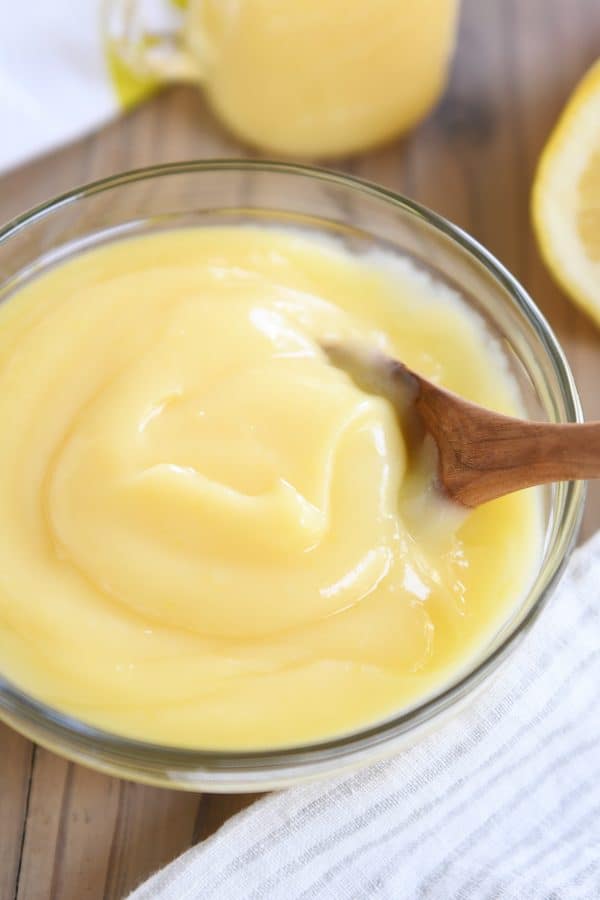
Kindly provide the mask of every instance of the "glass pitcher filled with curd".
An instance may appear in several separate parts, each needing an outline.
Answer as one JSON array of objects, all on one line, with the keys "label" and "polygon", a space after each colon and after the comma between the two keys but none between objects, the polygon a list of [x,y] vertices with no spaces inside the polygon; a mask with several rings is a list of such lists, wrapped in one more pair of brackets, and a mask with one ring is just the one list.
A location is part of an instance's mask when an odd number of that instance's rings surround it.
[{"label": "glass pitcher filled with curd", "polygon": [[356,153],[385,141],[411,128],[429,112],[444,88],[455,34],[459,0],[224,0],[107,0],[104,11],[104,27],[113,78],[124,102],[133,100],[132,92],[142,92],[161,83],[186,80],[201,85],[215,113],[238,138],[265,150],[282,155],[325,158]]}]

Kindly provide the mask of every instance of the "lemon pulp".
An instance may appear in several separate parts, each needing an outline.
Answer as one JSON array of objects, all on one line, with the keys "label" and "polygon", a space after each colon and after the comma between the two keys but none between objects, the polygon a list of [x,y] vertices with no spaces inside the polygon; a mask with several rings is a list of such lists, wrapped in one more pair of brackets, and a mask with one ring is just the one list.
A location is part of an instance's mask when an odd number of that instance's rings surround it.
[{"label": "lemon pulp", "polygon": [[600,60],[589,70],[573,93],[546,144],[535,175],[532,197],[533,223],[542,255],[555,278],[575,302],[600,323]]},{"label": "lemon pulp", "polygon": [[578,232],[588,258],[594,262],[600,262],[600,149],[593,153],[583,174],[580,179],[578,189],[579,196],[577,222]]}]

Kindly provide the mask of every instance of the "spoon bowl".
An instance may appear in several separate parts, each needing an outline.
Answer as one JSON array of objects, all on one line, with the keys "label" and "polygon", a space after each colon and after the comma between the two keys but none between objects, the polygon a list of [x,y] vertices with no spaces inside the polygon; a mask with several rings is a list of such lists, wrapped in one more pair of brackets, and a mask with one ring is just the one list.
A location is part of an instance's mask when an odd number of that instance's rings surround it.
[{"label": "spoon bowl", "polygon": [[427,435],[432,438],[437,451],[437,480],[439,487],[448,498],[465,507],[472,508],[507,494],[529,487],[560,481],[600,478],[600,422],[577,424],[549,424],[509,417],[481,407],[435,384],[378,350],[349,343],[329,343],[323,346],[331,362],[348,373],[363,390],[383,396],[392,403],[400,419],[410,452],[415,455]]}]

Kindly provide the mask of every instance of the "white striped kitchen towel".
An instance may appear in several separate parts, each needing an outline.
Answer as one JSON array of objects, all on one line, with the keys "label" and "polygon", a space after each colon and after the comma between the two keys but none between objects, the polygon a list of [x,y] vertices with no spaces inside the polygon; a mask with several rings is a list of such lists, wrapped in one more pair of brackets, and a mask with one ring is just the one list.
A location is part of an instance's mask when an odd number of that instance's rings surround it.
[{"label": "white striped kitchen towel", "polygon": [[397,758],[350,775],[271,794],[228,822],[217,834],[177,859],[130,895],[130,900],[291,900],[365,898],[449,900],[490,900],[494,898],[564,900],[600,897],[600,533],[575,554],[549,608],[503,670],[473,706]]}]

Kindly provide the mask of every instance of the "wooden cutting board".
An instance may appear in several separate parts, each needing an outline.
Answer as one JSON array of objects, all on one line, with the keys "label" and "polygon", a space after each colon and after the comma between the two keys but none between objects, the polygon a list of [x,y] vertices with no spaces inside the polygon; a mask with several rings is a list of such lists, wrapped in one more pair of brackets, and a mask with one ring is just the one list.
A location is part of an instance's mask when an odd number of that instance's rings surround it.
[{"label": "wooden cutting board", "polygon": [[[414,198],[442,213],[483,242],[518,276],[546,314],[562,342],[574,369],[588,417],[600,420],[600,332],[569,303],[544,270],[531,233],[528,209],[532,173],[541,148],[572,86],[600,52],[600,2],[592,0],[465,0],[450,86],[436,112],[409,138],[353,161],[338,160],[333,167],[368,178]],[[147,875],[217,829],[221,823],[255,798],[245,796],[192,795],[134,785],[88,771],[39,748],[0,724],[0,900],[119,900]],[[191,89],[172,89],[100,132],[0,180],[0,221],[4,221],[31,206],[77,184],[137,166],[189,158],[250,155],[248,150],[226,135],[208,112],[201,96]],[[600,527],[600,484],[591,488],[582,538]]]}]

